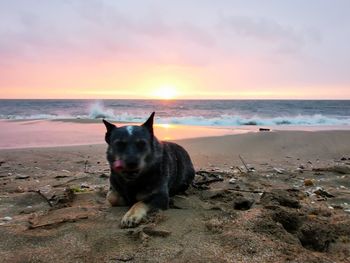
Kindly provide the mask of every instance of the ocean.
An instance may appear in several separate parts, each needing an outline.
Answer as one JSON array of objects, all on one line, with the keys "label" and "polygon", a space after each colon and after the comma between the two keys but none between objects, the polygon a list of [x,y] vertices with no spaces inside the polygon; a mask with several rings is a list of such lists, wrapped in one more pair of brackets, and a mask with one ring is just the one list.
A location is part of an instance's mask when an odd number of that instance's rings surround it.
[{"label": "ocean", "polygon": [[231,127],[249,125],[282,126],[350,126],[350,100],[0,100],[0,119],[7,120],[34,120],[41,119],[45,120],[60,119],[94,119],[105,118],[112,121],[119,122],[137,123],[142,122],[149,116],[152,111],[156,111],[156,122],[160,124],[173,124],[197,126]]}]

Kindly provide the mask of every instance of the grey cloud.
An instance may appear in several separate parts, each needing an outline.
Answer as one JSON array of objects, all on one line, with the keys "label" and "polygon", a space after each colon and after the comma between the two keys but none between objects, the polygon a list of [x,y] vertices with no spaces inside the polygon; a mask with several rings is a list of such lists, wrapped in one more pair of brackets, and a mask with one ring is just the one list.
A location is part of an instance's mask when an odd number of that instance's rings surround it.
[{"label": "grey cloud", "polygon": [[303,29],[298,29],[292,26],[279,23],[275,20],[262,17],[232,16],[221,16],[220,21],[218,26],[226,32],[233,34],[237,37],[253,39],[261,43],[266,43],[274,47],[274,51],[284,53],[294,53],[301,50],[306,45],[310,42],[316,43],[321,41],[321,34],[315,29],[311,29],[307,30]]},{"label": "grey cloud", "polygon": [[160,38],[168,39],[181,38],[187,41],[203,46],[209,46],[214,45],[215,42],[213,37],[206,31],[192,22],[170,23],[162,14],[146,9],[140,16],[131,16],[122,12],[116,6],[101,2],[97,3],[94,1],[88,1],[84,2],[77,2],[80,4],[75,6],[76,10],[87,23],[103,32],[108,32],[109,39],[117,38],[117,34],[126,34],[135,37],[148,37],[150,40]]},{"label": "grey cloud", "polygon": [[50,59],[60,59],[62,53],[70,55],[71,59],[79,55],[87,57],[94,56],[114,58],[113,57],[123,58],[128,56],[165,57],[159,52],[167,53],[168,44],[178,56],[197,57],[196,52],[186,50],[188,46],[196,46],[200,49],[212,47],[215,43],[214,38],[204,29],[191,22],[176,22],[168,20],[160,13],[142,10],[141,14],[134,16],[121,8],[114,2],[108,1],[76,0],[78,1],[49,2],[31,1],[31,5],[23,1],[6,7],[8,16],[4,21],[9,25],[0,26],[0,52],[3,59],[10,60],[15,57],[22,56],[21,59],[35,60],[42,59],[46,56]]}]

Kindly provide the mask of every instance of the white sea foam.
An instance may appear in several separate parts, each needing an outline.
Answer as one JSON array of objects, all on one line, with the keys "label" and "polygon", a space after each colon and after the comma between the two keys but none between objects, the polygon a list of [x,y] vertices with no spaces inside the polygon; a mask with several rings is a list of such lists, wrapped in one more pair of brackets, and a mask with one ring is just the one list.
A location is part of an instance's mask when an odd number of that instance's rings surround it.
[{"label": "white sea foam", "polygon": [[[310,116],[304,115],[278,117],[270,118],[257,116],[247,117],[236,115],[223,115],[211,118],[200,116],[172,117],[156,117],[156,123],[161,124],[175,124],[182,125],[205,126],[218,126],[223,127],[249,125],[284,126],[331,126],[335,125],[342,126],[350,126],[350,118],[341,118],[329,117],[319,114]],[[141,123],[148,118],[147,114],[134,115],[126,112],[117,114],[112,110],[104,108],[101,104],[93,104],[88,115],[79,115],[75,116],[46,114],[38,114],[22,116],[20,115],[10,115],[4,116],[0,115],[0,119],[9,119],[18,120],[23,119],[27,120],[36,119],[100,119],[105,118],[117,122]]]},{"label": "white sea foam", "polygon": [[345,119],[341,119],[328,117],[321,115],[317,115],[309,116],[303,115],[283,117],[277,117],[273,118],[261,117],[257,116],[251,117],[237,116],[224,115],[214,118],[208,118],[193,116],[177,118],[168,118],[160,119],[158,123],[184,124],[187,125],[210,126],[230,126],[253,125],[264,125],[268,126],[285,125],[310,125],[314,126],[323,125],[350,125],[350,118]]},{"label": "white sea foam", "polygon": [[[223,127],[248,125],[285,126],[292,125],[301,126],[308,125],[312,126],[333,125],[350,125],[350,118],[342,119],[328,117],[321,115],[317,115],[309,116],[303,115],[284,117],[277,117],[273,118],[261,117],[257,116],[251,117],[237,116],[223,115],[219,117],[209,118],[201,116],[175,117],[156,117],[156,123],[161,124],[174,124],[183,125],[206,126],[223,126]],[[141,122],[145,120],[148,116],[139,117],[124,113],[114,118],[110,119],[114,121],[127,122]]]},{"label": "white sea foam", "polygon": [[43,120],[47,119],[51,120],[56,119],[70,119],[74,117],[67,115],[45,114],[33,114],[31,115],[0,115],[0,119],[17,120]]},{"label": "white sea foam", "polygon": [[[89,113],[88,117],[91,119],[102,119],[100,118],[115,119],[116,117],[112,109],[105,109],[101,102],[98,101],[96,102],[90,106]],[[81,118],[85,118],[87,116],[80,116]]]}]

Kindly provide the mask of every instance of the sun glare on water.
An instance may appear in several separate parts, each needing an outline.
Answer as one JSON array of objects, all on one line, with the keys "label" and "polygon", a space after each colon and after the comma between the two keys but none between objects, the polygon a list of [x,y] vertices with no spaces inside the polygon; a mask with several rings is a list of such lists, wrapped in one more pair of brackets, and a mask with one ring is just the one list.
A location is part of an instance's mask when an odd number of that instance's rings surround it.
[{"label": "sun glare on water", "polygon": [[174,99],[175,99],[177,95],[177,91],[175,86],[167,85],[165,85],[160,87],[154,91],[154,96],[159,99],[169,100]]}]

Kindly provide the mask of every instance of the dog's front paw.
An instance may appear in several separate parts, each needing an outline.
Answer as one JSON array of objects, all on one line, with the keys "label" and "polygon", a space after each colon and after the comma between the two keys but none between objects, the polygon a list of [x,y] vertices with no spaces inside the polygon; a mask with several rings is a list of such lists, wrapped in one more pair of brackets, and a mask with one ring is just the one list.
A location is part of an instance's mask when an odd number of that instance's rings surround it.
[{"label": "dog's front paw", "polygon": [[121,221],[121,227],[124,228],[136,227],[138,225],[146,218],[149,208],[144,202],[140,201],[140,202],[135,203],[123,217]]}]

